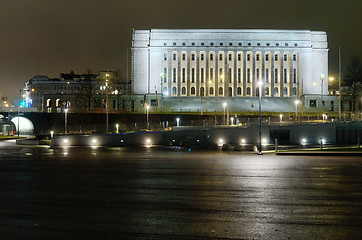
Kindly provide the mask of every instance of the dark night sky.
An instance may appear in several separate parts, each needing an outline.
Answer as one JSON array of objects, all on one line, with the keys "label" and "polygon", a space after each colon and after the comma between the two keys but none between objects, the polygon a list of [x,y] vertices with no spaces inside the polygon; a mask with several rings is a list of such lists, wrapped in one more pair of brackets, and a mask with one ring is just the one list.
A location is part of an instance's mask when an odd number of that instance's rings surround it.
[{"label": "dark night sky", "polygon": [[296,0],[256,0],[252,1],[236,0],[185,0],[181,1],[163,0],[135,0],[129,1],[111,0],[0,0],[0,95],[6,94],[9,98],[14,98],[27,80],[38,74],[58,77],[60,72],[68,72],[72,70],[77,73],[84,73],[88,67],[95,72],[99,70],[121,70],[125,73],[126,65],[126,47],[131,44],[131,38],[132,28],[139,29],[166,28],[189,28],[276,29],[321,30],[327,32],[329,44],[329,70],[332,75],[338,72],[338,45],[342,48],[342,63],[344,68],[352,56],[362,57],[362,19],[361,14],[362,0],[328,1],[306,0],[302,1]]}]

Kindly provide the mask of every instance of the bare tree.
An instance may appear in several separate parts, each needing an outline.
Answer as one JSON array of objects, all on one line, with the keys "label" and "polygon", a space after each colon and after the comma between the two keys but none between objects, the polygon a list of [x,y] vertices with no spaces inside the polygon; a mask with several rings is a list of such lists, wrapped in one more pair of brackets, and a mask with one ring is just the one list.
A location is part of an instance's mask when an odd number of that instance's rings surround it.
[{"label": "bare tree", "polygon": [[91,104],[96,94],[97,87],[98,83],[99,82],[95,80],[96,76],[97,75],[92,74],[92,70],[91,69],[87,69],[86,73],[84,74],[82,79],[80,81],[80,86],[78,89],[77,97],[83,100],[85,104],[85,108],[88,112],[91,108]]},{"label": "bare tree", "polygon": [[360,62],[360,61],[357,57],[353,57],[355,58],[352,58],[348,67],[347,73],[345,79],[345,85],[347,85],[346,89],[345,87],[344,95],[347,95],[347,99],[348,97],[352,103],[352,107],[351,111],[355,112],[356,110],[357,101],[358,101],[362,91],[362,68]]}]

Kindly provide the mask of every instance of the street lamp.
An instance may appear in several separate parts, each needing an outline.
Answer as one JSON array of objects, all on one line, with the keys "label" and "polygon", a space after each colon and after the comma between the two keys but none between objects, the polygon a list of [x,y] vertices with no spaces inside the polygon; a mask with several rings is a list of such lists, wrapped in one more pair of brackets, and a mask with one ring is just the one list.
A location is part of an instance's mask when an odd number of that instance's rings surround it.
[{"label": "street lamp", "polygon": [[[339,75],[338,84],[338,95],[339,111],[339,119],[341,119],[341,107],[342,109],[341,104],[341,79],[339,78],[341,78]],[[329,78],[329,81],[333,81],[336,79],[333,76]]]},{"label": "street lamp", "polygon": [[119,124],[114,125],[116,126],[116,132],[119,133]]},{"label": "street lamp", "polygon": [[259,89],[259,150],[258,155],[262,155],[263,154],[261,150],[261,140],[262,142],[261,135],[261,89],[263,84],[260,80],[258,83]]},{"label": "street lamp", "polygon": [[146,111],[147,125],[147,130],[149,126],[149,119],[148,114],[150,106],[146,104]]},{"label": "street lamp", "polygon": [[67,118],[68,108],[66,108],[65,110],[64,108],[65,118],[65,134],[67,134]]},{"label": "street lamp", "polygon": [[20,98],[21,94],[21,90],[19,90],[19,95],[18,110],[18,124],[17,129],[18,127],[17,132],[18,138],[20,135],[20,104],[21,100]]},{"label": "street lamp", "polygon": [[180,118],[176,118],[176,123],[177,125],[176,124],[177,127],[180,126]]},{"label": "street lamp", "polygon": [[299,102],[300,101],[296,100],[295,100],[294,104],[295,102],[296,112],[296,121],[298,118],[298,106]]},{"label": "street lamp", "polygon": [[106,132],[108,132],[108,87],[109,89],[108,83],[109,79],[108,81],[109,74],[107,72],[106,77]]},{"label": "street lamp", "polygon": [[280,114],[279,118],[280,116],[280,122],[282,122],[283,114]]},{"label": "street lamp", "polygon": [[325,78],[323,74],[320,75],[321,83],[321,111],[323,114],[323,84],[324,78]]},{"label": "street lamp", "polygon": [[225,109],[227,105],[226,103],[223,103],[223,108],[224,112],[223,119],[224,121],[223,120],[225,126],[226,123],[225,122],[226,122],[225,117]]}]

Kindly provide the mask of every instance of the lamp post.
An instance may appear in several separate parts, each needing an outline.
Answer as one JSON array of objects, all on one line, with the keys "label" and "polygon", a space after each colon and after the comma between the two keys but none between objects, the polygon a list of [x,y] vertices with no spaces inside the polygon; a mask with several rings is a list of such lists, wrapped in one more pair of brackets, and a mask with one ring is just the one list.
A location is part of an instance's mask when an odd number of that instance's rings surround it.
[{"label": "lamp post", "polygon": [[[161,90],[160,88],[161,93],[161,97],[162,105],[160,106],[163,107],[163,93],[164,95],[163,90],[163,82],[165,77],[165,73],[163,72],[161,72],[160,75],[160,82]],[[161,112],[164,110],[161,108]],[[157,104],[158,106],[158,103]]]},{"label": "lamp post", "polygon": [[339,119],[341,119],[341,110],[342,106],[341,99],[341,50],[339,46]]},{"label": "lamp post", "polygon": [[258,83],[259,89],[259,150],[258,155],[262,155],[263,154],[261,150],[261,140],[262,142],[261,135],[261,88],[263,84],[260,80]]},{"label": "lamp post", "polygon": [[299,102],[300,101],[296,100],[295,100],[294,104],[295,102],[296,114],[296,122],[298,119],[298,106]]},{"label": "lamp post", "polygon": [[66,108],[65,110],[64,108],[65,118],[65,134],[67,134],[67,118],[68,108]]},{"label": "lamp post", "polygon": [[116,132],[119,133],[119,124],[114,125],[116,126]]},{"label": "lamp post", "polygon": [[21,90],[19,90],[19,95],[18,110],[18,124],[17,129],[18,127],[17,132],[18,138],[20,135],[20,103],[21,99],[20,98],[21,94]]},{"label": "lamp post", "polygon": [[227,104],[225,103],[223,103],[223,108],[224,112],[223,117],[224,126],[226,124],[225,115],[225,109]]},{"label": "lamp post", "polygon": [[149,119],[148,114],[150,106],[148,105],[146,105],[146,112],[147,126],[147,130],[149,127]]},{"label": "lamp post", "polygon": [[321,111],[323,114],[323,89],[324,75],[322,74],[320,75],[321,85]]},{"label": "lamp post", "polygon": [[[339,107],[338,106],[339,110],[339,119],[341,119],[341,79],[338,79],[338,91],[339,91],[338,95],[338,99]],[[330,81],[334,81],[335,79],[334,77],[330,77],[329,80]]]},{"label": "lamp post", "polygon": [[176,126],[179,127],[180,125],[180,118],[176,118]]},{"label": "lamp post", "polygon": [[107,72],[106,77],[106,132],[108,132],[108,87],[109,89],[108,83],[109,79],[108,81],[109,74]]},{"label": "lamp post", "polygon": [[281,123],[283,118],[283,114],[280,114],[279,118],[280,116],[280,123]]}]

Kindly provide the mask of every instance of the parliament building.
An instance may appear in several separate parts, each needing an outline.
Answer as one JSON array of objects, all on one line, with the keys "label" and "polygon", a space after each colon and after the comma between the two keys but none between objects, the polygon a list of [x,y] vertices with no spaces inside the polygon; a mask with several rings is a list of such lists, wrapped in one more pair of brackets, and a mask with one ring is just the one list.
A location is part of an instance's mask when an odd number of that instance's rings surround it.
[{"label": "parliament building", "polygon": [[131,107],[139,108],[144,103],[154,106],[163,106],[169,110],[178,111],[194,111],[201,108],[199,102],[204,100],[204,111],[219,111],[226,98],[234,111],[247,111],[252,110],[254,101],[259,95],[259,86],[263,101],[267,103],[263,106],[265,111],[293,111],[295,99],[299,99],[306,109],[317,109],[322,104],[326,106],[326,110],[336,111],[337,106],[335,98],[328,97],[328,48],[326,32],[303,30],[243,30],[213,29],[193,29],[183,30],[154,29],[150,30],[134,30],[132,37],[132,91],[135,96],[140,95],[139,99],[133,100],[142,102]]}]

